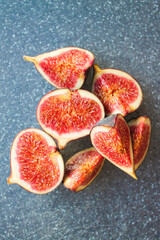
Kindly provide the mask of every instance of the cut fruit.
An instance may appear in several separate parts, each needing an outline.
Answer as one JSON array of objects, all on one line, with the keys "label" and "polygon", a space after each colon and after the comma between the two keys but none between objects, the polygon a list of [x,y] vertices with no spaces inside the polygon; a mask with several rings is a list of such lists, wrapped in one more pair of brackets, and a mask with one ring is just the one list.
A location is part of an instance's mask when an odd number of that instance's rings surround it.
[{"label": "cut fruit", "polygon": [[27,129],[20,132],[16,137],[12,145],[11,152],[11,175],[7,180],[8,184],[16,183],[25,189],[33,193],[40,194],[44,194],[50,192],[56,188],[62,181],[64,174],[64,165],[63,160],[61,154],[57,151],[57,147],[55,141],[47,134],[41,130],[33,128]]},{"label": "cut fruit", "polygon": [[135,175],[133,157],[132,145],[129,128],[126,122],[122,116],[122,115],[118,114],[117,115],[108,117],[101,121],[98,125],[93,127],[90,134],[91,138],[91,141],[96,150],[103,156],[116,166],[130,175],[134,178],[137,179]]},{"label": "cut fruit", "polygon": [[60,149],[65,147],[69,141],[83,137],[90,134],[89,133],[93,126],[102,119],[104,118],[104,109],[102,104],[98,98],[93,94],[86,90],[76,90],[72,91],[68,89],[57,89],[45,95],[41,100],[37,108],[37,119],[42,128],[54,138],[58,141],[58,145]]},{"label": "cut fruit", "polygon": [[141,116],[143,117],[138,117],[137,119],[133,119],[128,122],[128,125],[130,129],[131,139],[132,139],[133,153],[133,157],[135,168],[135,170],[140,166],[144,159],[147,153],[148,148],[150,139],[151,125],[150,119],[146,116]]},{"label": "cut fruit", "polygon": [[103,165],[104,161],[104,157],[101,155],[92,147],[92,148],[87,149],[79,152],[72,157],[66,162],[65,166],[64,185],[67,188],[73,191],[77,192],[82,190],[85,188],[93,181],[100,171]]},{"label": "cut fruit", "polygon": [[71,47],[67,47],[69,48],[64,48],[60,49],[47,53],[39,55],[35,57],[30,57],[26,56],[22,57],[27,61],[33,62],[35,65],[37,69],[41,74],[49,83],[58,88],[80,89],[83,84],[85,79],[86,70],[87,71],[93,64],[94,60],[94,56],[90,51],[79,48]]},{"label": "cut fruit", "polygon": [[93,80],[93,85],[92,90],[95,95],[100,99],[104,106],[105,110],[105,112],[107,116],[120,113],[123,116],[127,115],[127,114],[136,110],[140,105],[141,104],[143,95],[142,96],[142,91],[138,83],[132,76],[125,72],[115,69],[106,69],[102,70],[96,65],[94,66],[96,73]]}]

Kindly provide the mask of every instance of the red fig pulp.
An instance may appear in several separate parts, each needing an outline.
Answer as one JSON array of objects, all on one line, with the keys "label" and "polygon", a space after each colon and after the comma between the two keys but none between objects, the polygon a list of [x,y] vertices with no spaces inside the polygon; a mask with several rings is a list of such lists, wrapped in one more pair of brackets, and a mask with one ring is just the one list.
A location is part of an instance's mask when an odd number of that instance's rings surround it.
[{"label": "red fig pulp", "polygon": [[137,81],[131,76],[129,74],[119,70],[113,69],[106,69],[102,70],[96,65],[94,65],[96,73],[94,77],[93,84],[93,93],[100,99],[104,106],[106,115],[111,115],[119,113],[124,116],[131,112],[135,111],[140,105],[142,100],[142,91]]},{"label": "red fig pulp", "polygon": [[132,149],[132,145],[130,136],[130,132],[127,124],[122,115],[118,114],[119,115],[112,116],[105,119],[96,126],[93,127],[90,134],[91,138],[91,141],[96,150],[103,156],[115,165],[133,177],[136,178],[134,170],[133,153]]},{"label": "red fig pulp", "polygon": [[93,94],[88,91],[84,90],[79,90],[71,91],[68,89],[59,89],[51,92],[45,95],[41,100],[38,106],[37,111],[37,117],[38,121],[42,128],[54,138],[58,141],[58,145],[60,149],[65,147],[68,142],[75,139],[88,135],[92,127],[99,121],[104,118],[104,109],[102,104],[98,98]]},{"label": "red fig pulp", "polygon": [[67,188],[73,191],[77,192],[84,189],[85,188],[93,181],[100,171],[103,165],[104,161],[104,157],[102,156],[92,147],[92,148],[87,149],[79,152],[69,159],[65,165],[64,185]]},{"label": "red fig pulp", "polygon": [[68,48],[64,48],[60,49],[33,57],[24,56],[24,60],[30,61],[34,63],[37,69],[48,82],[54,86],[58,88],[78,89],[83,85],[85,78],[86,71],[91,67],[94,61],[94,56],[90,51],[86,50],[80,48],[70,47]]},{"label": "red fig pulp", "polygon": [[52,138],[44,132],[38,129],[27,129],[20,132],[16,137],[13,143],[11,150],[11,174],[8,180],[9,184],[15,183],[19,185],[32,193],[43,194],[47,193],[55,189],[61,182],[63,178],[64,172],[64,165],[63,160],[61,154],[57,150],[56,144]]},{"label": "red fig pulp", "polygon": [[145,117],[140,117],[136,119],[130,120],[128,123],[130,130],[132,140],[133,148],[133,157],[135,168],[135,170],[140,166],[144,159],[147,153],[148,148],[150,139],[151,125],[150,119],[148,117],[144,116]]}]

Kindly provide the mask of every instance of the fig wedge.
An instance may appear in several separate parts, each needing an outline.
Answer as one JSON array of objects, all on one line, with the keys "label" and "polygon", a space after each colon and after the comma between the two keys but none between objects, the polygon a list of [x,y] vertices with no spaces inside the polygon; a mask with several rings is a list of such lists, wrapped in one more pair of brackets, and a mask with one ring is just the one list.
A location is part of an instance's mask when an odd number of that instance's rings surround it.
[{"label": "fig wedge", "polygon": [[37,119],[39,123],[43,129],[45,131],[58,141],[58,145],[60,149],[64,148],[69,141],[83,137],[90,134],[89,133],[93,126],[102,119],[104,118],[104,108],[102,104],[98,98],[93,94],[86,90],[80,90],[82,89],[72,91],[68,89],[57,89],[45,95],[40,101],[37,108]]},{"label": "fig wedge", "polygon": [[24,56],[23,58],[27,61],[34,62],[35,66],[42,76],[51,84],[55,87],[57,88],[61,88],[78,89],[83,85],[86,75],[86,71],[93,65],[94,59],[94,55],[89,51],[84,49],[73,47],[69,47],[67,48],[63,48],[50,52],[39,55],[35,57]]},{"label": "fig wedge", "polygon": [[104,119],[95,126],[92,129],[90,135],[92,144],[98,152],[116,166],[130,175],[134,178],[137,179],[134,168],[133,156],[132,145],[129,128],[125,120],[122,116],[121,114],[117,114]]},{"label": "fig wedge", "polygon": [[97,152],[93,147],[86,149],[77,153],[68,160],[65,165],[65,171],[64,178],[63,182],[65,187],[73,191],[77,192],[82,190],[85,188],[93,181],[100,171],[103,165],[104,161],[104,157]]},{"label": "fig wedge", "polygon": [[33,193],[40,194],[45,194],[54,190],[62,181],[64,174],[64,163],[61,154],[57,151],[57,147],[55,141],[47,134],[41,130],[33,128],[30,129],[27,129],[20,132],[16,137],[12,145],[11,150],[11,174],[7,181],[9,185],[10,184],[16,183],[25,189]]},{"label": "fig wedge", "polygon": [[133,157],[135,168],[136,171],[139,166],[140,166],[144,159],[147,153],[148,148],[150,140],[151,127],[151,123],[150,119],[146,116],[142,116],[137,118],[129,121],[128,124],[130,131],[132,141],[133,151]]},{"label": "fig wedge", "polygon": [[105,110],[106,116],[112,115],[120,113],[123,116],[127,115],[127,114],[136,110],[140,105],[142,101],[143,94],[141,88],[138,83],[132,76],[125,72],[115,69],[103,69],[105,70],[100,69],[97,65],[94,65],[95,73],[96,71],[93,81],[92,92],[100,99],[104,106]]}]

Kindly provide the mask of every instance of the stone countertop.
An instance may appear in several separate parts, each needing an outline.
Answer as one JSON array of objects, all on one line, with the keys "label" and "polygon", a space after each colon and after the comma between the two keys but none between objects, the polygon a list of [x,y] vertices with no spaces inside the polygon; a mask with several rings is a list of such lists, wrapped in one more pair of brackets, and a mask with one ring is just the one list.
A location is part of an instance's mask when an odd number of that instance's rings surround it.
[{"label": "stone countertop", "polygon": [[[159,1],[137,0],[114,1],[92,0],[85,1],[81,0],[74,1],[68,0],[57,1],[51,0],[34,0],[10,1],[0,0],[0,22],[1,26],[0,37],[0,57],[1,61],[0,74],[0,114],[1,118],[0,125],[0,210],[0,240],[7,240],[76,240],[92,240],[133,239],[144,240],[159,239],[160,233],[159,223],[160,219],[159,191],[160,153],[159,149],[160,141],[159,133],[160,99],[160,16]],[[36,119],[36,107],[42,96],[53,89],[34,68],[33,64],[25,62],[22,57],[26,55],[33,56],[67,46],[73,46],[87,49],[95,54],[95,62],[102,68],[117,68],[127,72],[137,79],[142,88],[144,95],[142,104],[136,112],[127,116],[127,119],[143,115],[147,115],[151,118],[152,126],[151,140],[148,153],[142,165],[136,172],[139,181],[133,179],[106,160],[102,170],[90,186],[81,192],[75,193],[65,189],[62,183],[55,191],[45,195],[38,195],[27,192],[17,185],[7,185],[7,178],[10,174],[10,149],[13,141],[18,132],[29,127],[35,127],[40,128]],[[69,143],[65,149],[61,151],[65,161],[75,153],[92,145],[87,137]],[[86,83],[83,87],[90,90],[90,84]]]}]

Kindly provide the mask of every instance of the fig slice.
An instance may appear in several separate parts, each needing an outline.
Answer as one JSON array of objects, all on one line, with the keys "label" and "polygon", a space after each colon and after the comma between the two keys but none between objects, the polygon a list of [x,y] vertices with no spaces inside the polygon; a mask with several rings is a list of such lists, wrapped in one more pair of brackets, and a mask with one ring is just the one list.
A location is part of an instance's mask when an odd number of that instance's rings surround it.
[{"label": "fig slice", "polygon": [[132,141],[133,151],[133,157],[135,168],[136,171],[139,166],[140,166],[144,159],[147,153],[148,148],[150,140],[151,127],[151,123],[150,119],[146,116],[142,116],[137,118],[129,121],[128,124],[130,131]]},{"label": "fig slice", "polygon": [[34,62],[35,66],[42,76],[51,84],[55,87],[59,88],[80,89],[83,84],[86,76],[86,71],[93,65],[94,59],[94,55],[89,51],[84,49],[73,47],[69,47],[67,48],[63,48],[50,52],[39,55],[35,57],[24,56],[23,58],[27,61]]},{"label": "fig slice", "polygon": [[135,174],[133,158],[132,144],[130,134],[129,128],[125,120],[121,114],[117,114],[106,118],[93,127],[90,134],[92,144],[98,152],[116,166],[130,175],[134,178],[137,179]]},{"label": "fig slice", "polygon": [[90,134],[89,133],[93,126],[102,119],[104,118],[104,108],[102,104],[98,98],[93,94],[86,90],[81,89],[72,91],[68,89],[56,89],[49,93],[44,96],[40,101],[37,108],[37,119],[39,123],[43,129],[45,131],[58,141],[58,145],[60,149],[64,148],[69,141],[83,137]]},{"label": "fig slice", "polygon": [[93,181],[100,171],[103,165],[104,161],[104,157],[100,154],[92,147],[87,149],[86,149],[77,153],[68,160],[65,165],[65,171],[64,178],[63,182],[65,187],[73,191],[77,192],[82,190],[85,188]]},{"label": "fig slice", "polygon": [[57,147],[55,141],[47,134],[41,130],[35,128],[31,128],[22,131],[17,135],[13,142],[11,149],[11,174],[7,181],[9,185],[15,183],[19,185],[30,192],[38,194],[43,194],[48,193],[55,189],[62,182],[64,174],[64,163],[61,154],[57,151]]},{"label": "fig slice", "polygon": [[104,106],[106,115],[107,116],[120,113],[123,116],[127,115],[127,114],[136,110],[140,105],[142,101],[143,94],[141,88],[138,83],[132,76],[127,73],[120,70],[114,69],[103,69],[105,70],[100,69],[96,64],[94,67],[96,72],[93,81],[92,92],[100,99]]}]

